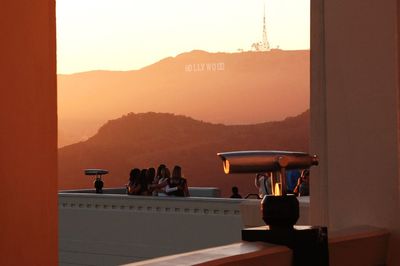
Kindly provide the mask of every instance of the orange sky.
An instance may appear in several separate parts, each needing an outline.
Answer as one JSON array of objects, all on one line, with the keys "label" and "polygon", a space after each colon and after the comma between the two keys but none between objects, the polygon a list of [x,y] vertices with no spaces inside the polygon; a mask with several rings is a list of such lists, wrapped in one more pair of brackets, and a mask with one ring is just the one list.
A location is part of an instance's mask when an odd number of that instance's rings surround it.
[{"label": "orange sky", "polygon": [[[235,52],[239,49],[249,50],[252,43],[261,41],[262,35],[262,22],[264,1],[260,0],[125,0],[57,0],[57,48],[58,72],[63,74],[93,70],[129,70],[138,69],[166,57],[197,49],[213,52]],[[309,0],[265,0],[269,41],[272,47],[279,47],[286,50],[309,49]]]}]

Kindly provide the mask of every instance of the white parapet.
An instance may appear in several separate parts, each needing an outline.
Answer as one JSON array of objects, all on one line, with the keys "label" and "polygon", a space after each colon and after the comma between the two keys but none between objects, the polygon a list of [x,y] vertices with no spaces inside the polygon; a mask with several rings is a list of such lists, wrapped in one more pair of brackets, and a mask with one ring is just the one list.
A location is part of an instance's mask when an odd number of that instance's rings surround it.
[{"label": "white parapet", "polygon": [[[260,200],[193,197],[188,198],[133,196],[118,194],[70,193],[59,193],[59,255],[60,265],[116,265],[195,250],[234,243],[241,240],[241,229],[250,226],[263,225],[259,209]],[[304,203],[300,203],[302,213],[304,208]]]}]

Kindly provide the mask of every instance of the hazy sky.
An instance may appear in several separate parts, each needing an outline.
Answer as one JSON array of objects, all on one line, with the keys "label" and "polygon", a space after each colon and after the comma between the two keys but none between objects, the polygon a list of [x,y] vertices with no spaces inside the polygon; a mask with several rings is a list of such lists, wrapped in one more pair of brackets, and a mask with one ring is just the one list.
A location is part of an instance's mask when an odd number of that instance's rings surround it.
[{"label": "hazy sky", "polygon": [[[58,73],[70,73],[94,70],[129,70],[138,69],[169,56],[173,56],[196,49],[205,50],[211,52],[235,52],[239,49],[249,50],[252,43],[262,41],[262,22],[264,1],[260,0],[57,0],[57,47]],[[266,10],[266,18],[269,41],[272,47],[279,47],[286,50],[309,49],[309,11],[310,0],[265,0]]]}]

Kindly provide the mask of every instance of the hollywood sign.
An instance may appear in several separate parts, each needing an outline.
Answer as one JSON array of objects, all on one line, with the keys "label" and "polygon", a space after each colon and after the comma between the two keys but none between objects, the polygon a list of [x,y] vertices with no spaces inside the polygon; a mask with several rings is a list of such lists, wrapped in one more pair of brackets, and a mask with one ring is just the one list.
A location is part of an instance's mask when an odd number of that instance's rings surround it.
[{"label": "hollywood sign", "polygon": [[205,63],[189,64],[185,65],[184,69],[186,73],[187,72],[195,72],[214,71],[223,71],[225,68],[224,63],[220,63],[222,62],[218,63]]}]

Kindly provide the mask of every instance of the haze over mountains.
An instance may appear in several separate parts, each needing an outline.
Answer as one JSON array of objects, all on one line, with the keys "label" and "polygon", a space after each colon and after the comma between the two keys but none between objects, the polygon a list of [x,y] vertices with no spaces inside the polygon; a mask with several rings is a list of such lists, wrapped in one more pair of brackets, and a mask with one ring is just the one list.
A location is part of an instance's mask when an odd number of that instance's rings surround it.
[{"label": "haze over mountains", "polygon": [[309,108],[309,51],[291,51],[273,50],[268,52],[214,53],[195,51],[164,59],[152,65],[133,71],[96,71],[58,76],[59,114],[59,146],[63,146],[83,140],[95,134],[99,127],[109,120],[114,119],[130,112],[140,113],[149,111],[180,114],[192,117],[196,119],[214,123],[233,124],[251,124],[284,119],[289,116],[294,116]]},{"label": "haze over mountains", "polygon": [[105,177],[105,187],[113,187],[122,186],[127,182],[130,169],[134,167],[145,168],[157,166],[161,163],[165,163],[171,168],[176,164],[181,165],[190,186],[216,186],[221,188],[224,196],[228,196],[233,185],[239,186],[242,195],[256,192],[253,175],[224,175],[222,168],[222,163],[215,153],[225,151],[262,149],[307,151],[309,139],[309,112],[307,111],[295,117],[287,118],[278,122],[269,122],[250,125],[231,125],[215,124],[199,121],[185,116],[163,113],[131,113],[122,117],[108,122],[92,137],[86,141],[67,146],[59,149],[59,189],[92,187],[92,177],[83,176],[83,168],[104,168],[109,170],[110,174]]}]

